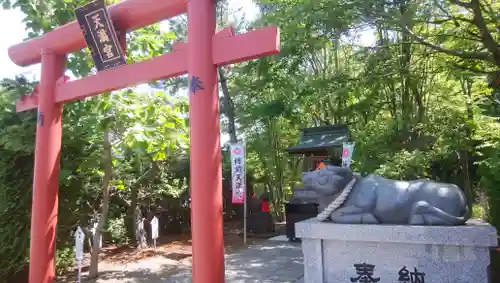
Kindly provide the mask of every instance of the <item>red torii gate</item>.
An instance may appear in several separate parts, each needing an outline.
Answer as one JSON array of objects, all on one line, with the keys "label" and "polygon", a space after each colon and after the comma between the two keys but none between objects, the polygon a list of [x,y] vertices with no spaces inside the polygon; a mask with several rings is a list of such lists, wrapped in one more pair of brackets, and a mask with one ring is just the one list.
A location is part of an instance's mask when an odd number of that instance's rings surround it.
[{"label": "red torii gate", "polygon": [[39,37],[10,47],[9,56],[16,65],[27,66],[41,62],[41,80],[35,92],[18,100],[15,106],[18,112],[39,108],[36,141],[31,230],[29,283],[44,283],[53,282],[55,275],[55,247],[58,206],[59,159],[62,134],[62,104],[68,102],[141,83],[168,78],[188,73],[190,78],[196,78],[197,87],[190,89],[190,151],[192,236],[193,250],[193,283],[224,283],[224,255],[223,234],[219,111],[216,67],[279,53],[279,30],[275,27],[262,28],[236,36],[232,28],[226,28],[215,35],[215,0],[125,0],[108,8],[122,46],[125,50],[126,33],[188,11],[188,43],[177,43],[171,52],[145,61],[108,70],[71,82],[64,76],[66,55],[87,46],[76,21],[60,27]]}]

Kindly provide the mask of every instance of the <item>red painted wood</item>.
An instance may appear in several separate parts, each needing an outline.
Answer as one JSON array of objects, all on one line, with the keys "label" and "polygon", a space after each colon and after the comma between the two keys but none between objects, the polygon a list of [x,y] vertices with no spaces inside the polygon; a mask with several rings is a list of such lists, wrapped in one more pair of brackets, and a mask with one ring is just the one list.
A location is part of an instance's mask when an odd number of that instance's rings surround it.
[{"label": "red painted wood", "polygon": [[[109,11],[110,15],[117,30],[123,30],[132,31],[142,27],[150,25],[162,20],[170,18],[186,12],[188,0],[126,0],[110,6]],[[86,44],[77,22],[73,21],[41,36],[16,45],[11,46],[8,50],[9,56],[13,62],[20,66],[27,66],[41,62],[41,50],[48,48],[59,54],[67,54],[85,48]]]},{"label": "red painted wood", "polygon": [[119,43],[122,49],[123,53],[126,59],[127,53],[127,41],[126,36],[127,32],[126,31],[118,30],[116,32]]},{"label": "red painted wood", "polygon": [[26,95],[16,101],[16,112],[23,112],[28,110],[35,109],[38,107],[38,95],[36,94],[32,94],[30,95]]},{"label": "red painted wood", "polygon": [[184,49],[153,58],[149,60],[133,64],[127,65],[114,69],[106,70],[79,80],[71,81],[60,85],[57,90],[57,102],[67,102],[97,95],[107,91],[115,90],[143,83],[146,83],[165,78],[177,76],[187,73],[187,50]]},{"label": "red painted wood", "polygon": [[59,159],[61,147],[62,129],[62,104],[55,104],[55,96],[56,80],[64,74],[65,58],[45,49],[42,53],[42,72],[40,86],[39,116],[44,118],[39,118],[36,137],[32,208],[31,229],[29,283],[52,283],[55,279],[55,253],[58,206],[59,164]]},{"label": "red painted wood", "polygon": [[[56,102],[67,102],[84,98],[100,94],[106,91],[115,90],[139,84],[181,75],[187,73],[187,52],[189,44],[185,43],[179,43],[174,45],[174,51],[139,63],[124,66],[114,69],[103,71],[79,80],[62,83],[57,87]],[[226,37],[231,34],[228,30],[224,29],[213,38],[213,63],[218,66],[239,62],[263,56],[275,54],[279,53],[279,30],[275,27],[268,27],[259,29],[246,33],[234,36]],[[16,104],[16,110],[19,112],[37,108],[34,101],[19,99]],[[220,48],[218,51],[214,48]]]},{"label": "red painted wood", "polygon": [[233,26],[232,26],[221,29],[216,33],[216,37],[217,36],[225,38],[229,37],[234,36],[236,35],[235,30]]},{"label": "red painted wood", "polygon": [[[192,281],[198,283],[224,283],[224,258],[222,182],[222,174],[220,142],[220,119],[218,95],[217,68],[213,58],[215,47],[213,36],[215,32],[215,0],[188,0],[188,77],[192,85],[193,76],[199,81],[199,90],[193,91],[189,90],[190,146],[190,165],[192,248]],[[242,47],[233,45],[234,49]]]},{"label": "red painted wood", "polygon": [[214,41],[213,50],[213,60],[218,66],[232,64],[257,58],[277,54],[280,50],[280,40],[279,29],[276,27],[267,27],[265,28],[258,29],[233,37],[229,37]]}]

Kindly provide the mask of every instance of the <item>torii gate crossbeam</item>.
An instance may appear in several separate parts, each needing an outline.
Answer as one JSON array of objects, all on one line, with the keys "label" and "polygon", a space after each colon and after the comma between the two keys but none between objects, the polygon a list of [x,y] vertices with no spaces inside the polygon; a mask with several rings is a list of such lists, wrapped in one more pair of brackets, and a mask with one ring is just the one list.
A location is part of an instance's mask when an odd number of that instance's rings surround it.
[{"label": "torii gate crossbeam", "polygon": [[37,91],[16,101],[17,112],[38,108],[38,119],[36,139],[31,231],[29,283],[49,283],[55,280],[55,243],[57,222],[59,163],[62,133],[62,104],[140,83],[177,76],[188,72],[191,84],[189,92],[190,102],[190,150],[192,238],[193,248],[193,283],[224,283],[224,262],[219,111],[216,67],[279,53],[279,30],[273,27],[259,29],[237,36],[232,29],[224,29],[215,36],[215,0],[126,0],[109,7],[110,16],[124,44],[124,33],[188,11],[188,43],[178,43],[171,52],[149,60],[108,70],[74,81],[69,81],[64,75],[67,54],[85,47],[85,41],[76,22],[69,23],[42,36],[13,46],[9,50],[9,56],[17,65],[26,66],[41,62],[41,79]]}]

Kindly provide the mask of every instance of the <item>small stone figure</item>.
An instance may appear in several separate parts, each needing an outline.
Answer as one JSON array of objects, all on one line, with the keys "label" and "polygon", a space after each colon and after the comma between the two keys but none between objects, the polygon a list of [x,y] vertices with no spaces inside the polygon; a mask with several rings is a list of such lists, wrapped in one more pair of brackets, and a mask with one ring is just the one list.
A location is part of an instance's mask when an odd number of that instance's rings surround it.
[{"label": "small stone figure", "polygon": [[350,280],[351,282],[370,283],[375,283],[380,281],[380,278],[377,278],[373,277],[374,273],[375,265],[371,264],[362,263],[360,264],[354,264],[355,269],[358,276],[356,277],[351,277]]},{"label": "small stone figure", "polygon": [[304,188],[314,190],[319,196],[318,200],[321,213],[318,216],[318,220],[323,221],[329,219],[333,222],[347,224],[395,224],[452,226],[465,224],[470,216],[470,211],[463,191],[457,186],[453,184],[441,183],[429,180],[402,181],[387,179],[373,174],[363,177],[355,175],[350,169],[332,166],[327,166],[322,169],[304,173],[303,178]]}]

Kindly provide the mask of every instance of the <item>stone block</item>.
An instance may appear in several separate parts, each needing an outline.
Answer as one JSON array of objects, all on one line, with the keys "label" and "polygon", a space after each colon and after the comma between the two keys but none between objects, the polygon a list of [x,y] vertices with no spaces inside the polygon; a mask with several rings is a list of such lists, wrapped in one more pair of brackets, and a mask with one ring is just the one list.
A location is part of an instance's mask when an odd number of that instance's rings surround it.
[{"label": "stone block", "polygon": [[497,233],[495,228],[487,223],[471,219],[465,226],[414,226],[392,225],[364,225],[338,224],[327,222],[319,222],[315,218],[296,223],[296,236],[302,239],[302,249],[304,257],[304,283],[328,283],[369,282],[390,283],[397,282],[420,283],[488,283],[488,272],[490,261],[490,247],[497,247]]}]

